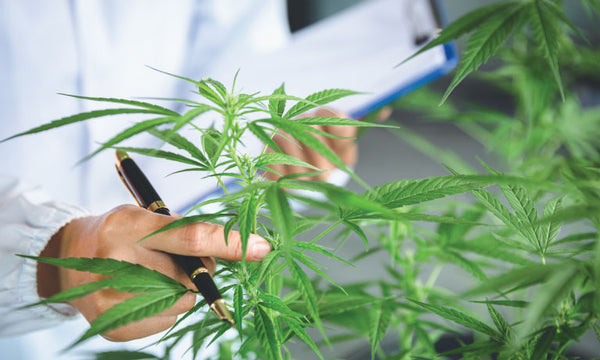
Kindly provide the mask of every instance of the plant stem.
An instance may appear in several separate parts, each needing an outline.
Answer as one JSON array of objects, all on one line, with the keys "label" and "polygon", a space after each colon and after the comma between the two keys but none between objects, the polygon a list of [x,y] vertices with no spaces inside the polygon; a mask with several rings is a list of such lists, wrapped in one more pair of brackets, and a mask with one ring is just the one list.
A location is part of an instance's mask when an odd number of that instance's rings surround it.
[{"label": "plant stem", "polygon": [[313,239],[310,243],[310,244],[314,244],[315,243],[328,233],[334,229],[342,223],[342,220],[339,220],[333,224],[325,230],[320,234]]}]

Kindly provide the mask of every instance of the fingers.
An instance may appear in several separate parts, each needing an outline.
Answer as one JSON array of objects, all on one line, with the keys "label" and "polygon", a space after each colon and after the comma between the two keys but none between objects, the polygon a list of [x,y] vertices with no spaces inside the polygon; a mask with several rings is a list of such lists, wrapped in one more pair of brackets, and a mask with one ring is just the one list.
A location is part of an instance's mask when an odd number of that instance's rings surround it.
[{"label": "fingers", "polygon": [[[223,226],[209,223],[194,223],[157,234],[146,239],[140,243],[144,247],[169,253],[192,256],[204,257],[208,256],[233,261],[238,261],[242,259],[242,246],[239,232],[235,231],[230,231],[226,245]],[[247,246],[246,261],[261,261],[271,250],[269,243],[263,238],[255,234],[251,234],[248,240]]]},{"label": "fingers", "polygon": [[[356,136],[357,128],[353,126],[329,125],[315,125],[314,128],[336,136],[347,137],[348,139],[331,138],[318,134],[312,134],[321,142],[326,145],[337,154],[344,163],[350,166],[354,166],[357,160],[358,150],[357,146],[353,138]],[[335,166],[318,152],[303,144],[299,144],[292,140],[286,138],[287,134],[281,134],[285,136],[275,136],[274,140],[282,150],[286,154],[293,156],[306,162],[326,172],[306,179],[326,180]],[[311,171],[310,169],[298,166],[282,165],[271,165],[270,167],[283,176],[288,175]],[[313,116],[346,117],[345,115],[328,109],[320,108],[314,112]],[[278,179],[279,175],[272,173],[266,173],[267,178],[274,180]]]},{"label": "fingers", "polygon": [[177,320],[177,316],[156,316],[154,317],[146,318],[126,325],[114,330],[113,330],[101,335],[109,341],[121,342],[128,341],[141,338],[152,335],[170,328]]},{"label": "fingers", "polygon": [[[223,226],[209,223],[196,223],[178,227],[149,237],[140,242],[141,238],[158,230],[176,220],[175,218],[153,213],[141,208],[133,206],[122,206],[109,213],[103,222],[105,243],[113,245],[104,248],[114,249],[118,247],[113,243],[129,243],[130,250],[120,249],[121,254],[126,251],[132,252],[131,247],[189,256],[206,257],[215,257],[233,261],[238,261],[242,259],[242,249],[239,231],[230,231],[226,245]],[[252,234],[248,240],[246,261],[261,261],[271,250],[269,243],[260,236]],[[146,260],[142,262],[158,271],[165,272],[158,264],[166,264],[165,261],[154,261]],[[136,251],[131,257],[139,259],[150,254],[140,253]],[[101,254],[101,257],[113,257],[110,249],[108,254]]]},{"label": "fingers", "polygon": [[[356,143],[353,139],[339,139],[327,138],[327,144],[340,158],[346,165],[353,166],[356,164],[358,156],[358,147]],[[357,127],[353,126],[342,126],[328,125],[324,126],[324,130],[330,134],[350,138],[355,138],[357,131]]]},{"label": "fingers", "polygon": [[[294,157],[302,160],[322,170],[328,170],[333,166],[322,156],[316,151],[304,145],[283,136],[277,136],[273,139],[279,146],[283,152]],[[271,167],[283,175],[287,175],[310,172],[315,171],[316,170],[305,167],[290,165],[279,165]],[[323,136],[317,134],[316,137],[322,142],[326,141]],[[268,177],[274,180],[278,178],[275,174],[271,174],[275,176],[268,175],[270,176]],[[308,179],[315,178],[317,177],[300,177],[300,179]],[[322,130],[323,130],[321,126],[314,126]]]}]

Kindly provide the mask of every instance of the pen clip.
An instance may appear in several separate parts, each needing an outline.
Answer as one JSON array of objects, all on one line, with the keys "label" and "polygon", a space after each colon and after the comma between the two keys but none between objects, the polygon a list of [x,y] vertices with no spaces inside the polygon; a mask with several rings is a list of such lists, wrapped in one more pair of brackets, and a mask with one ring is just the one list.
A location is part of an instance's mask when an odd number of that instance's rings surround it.
[{"label": "pen clip", "polygon": [[119,177],[127,189],[138,204],[140,206],[145,208],[145,204],[142,203],[136,191],[129,182],[127,178],[119,164],[115,164],[115,167],[119,176]]}]

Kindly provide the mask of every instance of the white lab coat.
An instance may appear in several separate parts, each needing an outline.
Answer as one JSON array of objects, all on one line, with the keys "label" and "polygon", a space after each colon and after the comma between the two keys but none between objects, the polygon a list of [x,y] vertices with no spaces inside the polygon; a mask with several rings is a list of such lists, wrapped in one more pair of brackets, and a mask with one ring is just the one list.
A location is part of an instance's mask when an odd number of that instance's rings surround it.
[{"label": "white lab coat", "polygon": [[[208,77],[216,66],[231,68],[230,78],[218,79],[231,86],[238,59],[252,53],[268,51],[285,43],[289,35],[283,0],[0,0],[0,139],[55,119],[109,105],[87,102],[61,96],[55,93],[128,98],[148,96],[155,97],[193,96],[189,84],[148,69],[145,65],[192,78]],[[129,122],[128,118],[103,119],[1,143],[0,200],[0,335],[9,336],[0,339],[0,359],[56,359],[81,358],[81,353],[99,349],[138,348],[142,342],[116,344],[97,338],[66,354],[57,353],[82,334],[87,324],[69,305],[16,310],[20,306],[37,301],[35,263],[18,257],[13,254],[39,255],[51,235],[70,220],[91,213],[102,213],[122,203],[132,203],[114,171],[114,155],[110,151],[81,165],[73,165]],[[173,209],[179,209],[215,186],[196,175],[164,178],[172,169],[166,163],[157,161],[144,163],[141,158],[140,163]],[[191,181],[199,186],[183,193],[178,184]]]}]

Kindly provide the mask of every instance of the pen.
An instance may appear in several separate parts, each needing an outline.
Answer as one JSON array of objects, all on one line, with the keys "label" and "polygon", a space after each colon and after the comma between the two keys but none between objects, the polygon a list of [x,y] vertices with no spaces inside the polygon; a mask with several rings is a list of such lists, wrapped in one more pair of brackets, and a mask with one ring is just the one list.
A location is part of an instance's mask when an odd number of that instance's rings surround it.
[{"label": "pen", "polygon": [[[117,149],[116,154],[117,159],[116,168],[121,179],[131,194],[140,206],[145,208],[153,212],[169,216],[171,215],[169,210],[149,181],[134,161],[129,156],[126,152]],[[234,322],[224,303],[221,295],[207,269],[200,258],[175,254],[169,254],[184,270],[202,295],[213,311],[218,315],[220,319],[228,322],[233,326]]]}]

